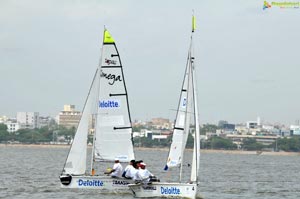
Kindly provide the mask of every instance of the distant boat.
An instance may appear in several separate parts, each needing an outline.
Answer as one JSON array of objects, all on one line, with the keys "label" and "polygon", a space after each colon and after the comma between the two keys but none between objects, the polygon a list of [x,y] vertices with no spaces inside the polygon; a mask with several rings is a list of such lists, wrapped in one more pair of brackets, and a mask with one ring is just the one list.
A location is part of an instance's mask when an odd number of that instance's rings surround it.
[{"label": "distant boat", "polygon": [[[176,119],[173,131],[173,136],[165,170],[167,170],[172,167],[180,167],[179,178],[179,182],[151,182],[147,184],[142,183],[140,184],[130,184],[129,187],[132,191],[135,197],[154,197],[165,198],[171,197],[190,198],[195,199],[199,182],[200,149],[200,134],[198,114],[197,99],[195,84],[194,60],[195,58],[193,54],[193,35],[195,28],[195,19],[193,15],[191,43],[188,53],[188,58],[179,102]],[[193,154],[191,171],[190,182],[182,182],[182,167],[184,151],[189,133],[189,128],[192,122],[194,120],[195,129]]]},{"label": "distant boat", "polygon": [[[72,144],[62,172],[60,176],[61,183],[61,187],[66,188],[72,188],[95,189],[111,192],[130,192],[127,185],[132,182],[131,180],[114,178],[102,174],[95,175],[95,162],[112,162],[117,158],[122,162],[128,162],[134,158],[132,138],[132,128],[128,102],[128,98],[121,61],[115,42],[109,32],[105,28],[104,32],[102,52],[100,64],[96,71],[86,100],[81,118]],[[94,123],[94,134],[92,148],[91,160],[87,161],[87,139],[91,121]],[[90,162],[90,170],[87,169],[87,162]]]}]

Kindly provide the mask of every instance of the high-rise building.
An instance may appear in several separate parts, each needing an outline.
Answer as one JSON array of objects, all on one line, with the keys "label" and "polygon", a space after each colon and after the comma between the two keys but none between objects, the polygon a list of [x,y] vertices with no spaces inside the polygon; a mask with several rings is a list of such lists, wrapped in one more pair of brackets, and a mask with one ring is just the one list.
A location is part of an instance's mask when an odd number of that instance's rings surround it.
[{"label": "high-rise building", "polygon": [[81,117],[81,112],[75,110],[75,105],[64,105],[64,110],[59,113],[58,118],[58,124],[67,128],[71,128],[73,127],[77,128],[78,125]]},{"label": "high-rise building", "polygon": [[37,112],[17,112],[17,123],[19,123],[20,127],[20,129],[24,128],[35,129],[33,128],[38,128],[40,127],[39,118],[39,113]]}]

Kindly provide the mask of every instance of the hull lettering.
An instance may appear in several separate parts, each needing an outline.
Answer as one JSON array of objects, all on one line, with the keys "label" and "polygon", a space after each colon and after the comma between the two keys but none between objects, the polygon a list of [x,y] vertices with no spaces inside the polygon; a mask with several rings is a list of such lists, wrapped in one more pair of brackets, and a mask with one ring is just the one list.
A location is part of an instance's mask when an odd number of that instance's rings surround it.
[{"label": "hull lettering", "polygon": [[91,187],[99,187],[103,186],[104,182],[103,184],[103,181],[99,180],[85,180],[79,179],[78,182],[78,186]]},{"label": "hull lettering", "polygon": [[180,189],[175,187],[161,187],[161,194],[168,195],[179,195],[180,193]]}]

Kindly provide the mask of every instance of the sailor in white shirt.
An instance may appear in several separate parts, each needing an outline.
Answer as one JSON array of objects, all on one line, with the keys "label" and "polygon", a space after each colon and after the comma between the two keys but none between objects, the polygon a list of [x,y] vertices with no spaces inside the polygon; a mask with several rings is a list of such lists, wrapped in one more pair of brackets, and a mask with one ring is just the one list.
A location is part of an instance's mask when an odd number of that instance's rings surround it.
[{"label": "sailor in white shirt", "polygon": [[113,168],[110,173],[110,174],[112,178],[118,178],[122,176],[123,168],[121,164],[120,163],[118,158],[115,159],[115,165],[114,163]]},{"label": "sailor in white shirt", "polygon": [[137,181],[149,182],[150,178],[151,175],[151,177],[154,176],[152,173],[145,168],[146,166],[146,164],[142,162],[141,164],[140,162],[140,168],[138,169],[134,179]]},{"label": "sailor in white shirt", "polygon": [[129,165],[127,165],[122,176],[123,177],[127,179],[133,179],[135,174],[136,174],[136,171],[138,171],[134,168],[135,160],[131,160],[129,163]]}]

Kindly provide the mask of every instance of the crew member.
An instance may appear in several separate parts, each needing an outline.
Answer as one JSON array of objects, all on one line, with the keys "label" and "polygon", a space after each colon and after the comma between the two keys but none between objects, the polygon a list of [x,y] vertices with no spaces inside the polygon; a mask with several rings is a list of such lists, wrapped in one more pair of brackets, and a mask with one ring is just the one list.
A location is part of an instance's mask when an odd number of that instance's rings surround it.
[{"label": "crew member", "polygon": [[139,165],[140,167],[137,172],[135,176],[135,180],[137,181],[148,182],[150,181],[150,177],[153,177],[154,176],[151,172],[146,169],[146,164],[143,162],[142,161]]},{"label": "crew member", "polygon": [[122,176],[123,168],[121,164],[120,163],[118,158],[115,159],[115,164],[113,165],[113,169],[107,174],[111,174],[109,175],[113,178],[118,178]]},{"label": "crew member", "polygon": [[131,160],[129,163],[129,165],[127,165],[122,175],[122,177],[126,178],[127,179],[133,179],[135,174],[136,174],[137,170],[134,168],[135,162],[135,160]]}]

